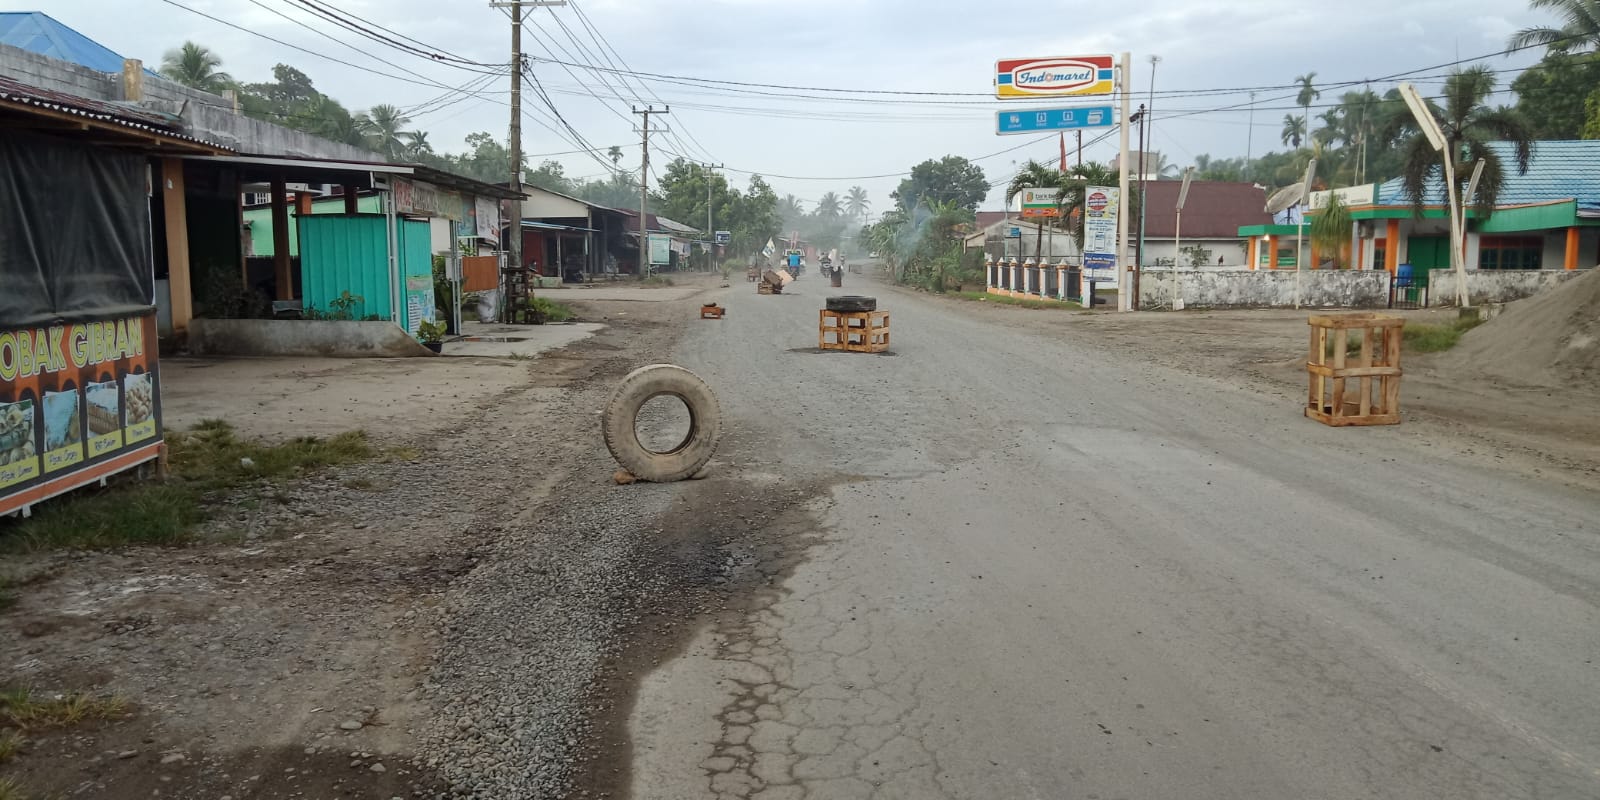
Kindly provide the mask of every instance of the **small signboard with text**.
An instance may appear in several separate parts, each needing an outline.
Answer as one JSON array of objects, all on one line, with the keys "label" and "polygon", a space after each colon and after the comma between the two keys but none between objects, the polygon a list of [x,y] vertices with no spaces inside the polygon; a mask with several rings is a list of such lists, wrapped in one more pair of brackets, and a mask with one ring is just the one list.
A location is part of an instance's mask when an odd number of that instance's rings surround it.
[{"label": "small signboard with text", "polygon": [[668,235],[650,234],[648,251],[649,263],[654,266],[667,265],[671,264],[672,240]]},{"label": "small signboard with text", "polygon": [[1060,202],[1060,190],[1056,188],[1024,189],[1021,194],[1021,217],[1026,218],[1057,218],[1061,216]]},{"label": "small signboard with text", "polygon": [[997,112],[997,135],[1015,135],[1088,128],[1111,127],[1115,122],[1114,108],[1110,105],[1073,108],[1010,110]]}]

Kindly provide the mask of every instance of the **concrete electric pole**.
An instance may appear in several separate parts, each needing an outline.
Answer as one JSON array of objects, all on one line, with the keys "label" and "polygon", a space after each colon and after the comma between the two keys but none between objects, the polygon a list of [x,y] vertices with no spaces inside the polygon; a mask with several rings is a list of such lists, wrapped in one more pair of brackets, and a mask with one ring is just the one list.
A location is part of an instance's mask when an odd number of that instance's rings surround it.
[{"label": "concrete electric pole", "polygon": [[670,114],[670,107],[664,105],[660,110],[650,105],[642,109],[634,108],[633,113],[641,115],[643,120],[640,130],[642,137],[642,157],[640,181],[641,185],[639,223],[639,247],[640,257],[639,274],[642,279],[648,272],[649,260],[648,246],[649,242],[647,220],[648,179],[649,175],[649,138],[652,131],[650,127],[650,115],[655,114]]},{"label": "concrete electric pole", "polygon": [[708,266],[711,271],[716,271],[716,232],[714,227],[713,204],[713,181],[714,175],[713,170],[723,168],[724,164],[712,164],[705,164],[707,188],[707,213],[708,225],[707,229],[708,241]]},{"label": "concrete electric pole", "polygon": [[521,123],[521,88],[523,72],[521,38],[525,7],[566,6],[566,0],[511,0],[507,2],[491,2],[490,7],[508,9],[512,24],[511,38],[512,54],[510,69],[511,78],[510,99],[511,112],[509,134],[510,175],[509,188],[518,195],[512,199],[508,238],[511,267],[520,269],[524,264],[521,232],[522,204],[521,162],[522,158]]}]

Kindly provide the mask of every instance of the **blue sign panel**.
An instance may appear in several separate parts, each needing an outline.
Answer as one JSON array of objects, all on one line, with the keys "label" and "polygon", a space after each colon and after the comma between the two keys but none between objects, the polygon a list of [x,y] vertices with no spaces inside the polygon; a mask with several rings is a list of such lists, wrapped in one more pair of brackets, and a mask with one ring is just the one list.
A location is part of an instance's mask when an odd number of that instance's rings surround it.
[{"label": "blue sign panel", "polygon": [[1109,127],[1115,123],[1114,107],[1108,105],[1053,109],[1009,110],[997,112],[997,131],[999,135],[1035,133],[1090,128]]},{"label": "blue sign panel", "polygon": [[1083,254],[1083,264],[1085,268],[1094,269],[1114,269],[1116,265],[1114,254],[1089,253],[1087,252]]}]

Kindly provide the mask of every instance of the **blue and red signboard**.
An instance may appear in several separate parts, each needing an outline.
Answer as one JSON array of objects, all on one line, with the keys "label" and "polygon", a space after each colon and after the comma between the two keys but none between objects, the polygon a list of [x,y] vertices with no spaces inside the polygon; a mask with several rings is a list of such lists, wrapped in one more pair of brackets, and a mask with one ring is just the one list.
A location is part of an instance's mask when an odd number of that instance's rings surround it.
[{"label": "blue and red signboard", "polygon": [[1114,90],[1115,79],[1114,56],[1106,55],[1002,59],[997,62],[995,84],[996,96],[1001,99],[1016,99],[1050,97],[1074,97],[1110,95]]}]

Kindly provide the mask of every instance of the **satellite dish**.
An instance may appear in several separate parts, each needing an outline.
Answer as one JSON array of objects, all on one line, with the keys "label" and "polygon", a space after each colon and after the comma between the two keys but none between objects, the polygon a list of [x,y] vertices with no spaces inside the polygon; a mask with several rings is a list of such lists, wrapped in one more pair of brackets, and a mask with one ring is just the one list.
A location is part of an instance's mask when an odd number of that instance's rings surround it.
[{"label": "satellite dish", "polygon": [[1269,214],[1277,214],[1298,203],[1304,198],[1306,191],[1306,184],[1301,181],[1281,189],[1271,195],[1267,200],[1264,211]]}]

